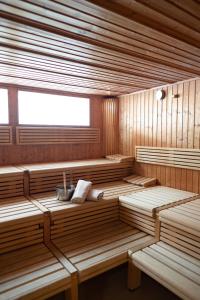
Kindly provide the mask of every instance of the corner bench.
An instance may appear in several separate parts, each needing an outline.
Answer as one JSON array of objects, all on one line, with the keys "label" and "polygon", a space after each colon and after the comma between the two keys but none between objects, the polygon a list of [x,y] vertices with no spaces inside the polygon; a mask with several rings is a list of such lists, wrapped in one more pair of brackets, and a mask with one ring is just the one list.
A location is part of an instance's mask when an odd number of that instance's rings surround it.
[{"label": "corner bench", "polygon": [[[140,270],[146,273],[170,290],[183,299],[192,300],[198,300],[200,293],[200,212],[200,198],[190,202],[171,208],[164,210],[159,213],[159,218],[161,222],[160,241],[159,242],[134,253],[129,252],[130,257],[129,266],[133,273],[137,273],[139,278]],[[135,281],[135,278],[129,278],[129,288],[135,288],[140,285],[140,280]]]},{"label": "corner bench", "polygon": [[[107,195],[103,200],[95,202],[87,201],[82,204],[75,204],[67,202],[57,201],[55,193],[46,194],[32,195],[32,199],[49,210],[51,222],[51,238],[52,242],[61,253],[74,265],[78,272],[79,282],[82,282],[103,272],[128,261],[128,250],[133,249],[135,251],[155,242],[155,238],[130,226],[119,220],[119,207],[117,194]],[[116,182],[115,188],[120,186],[119,193],[121,190],[121,185],[127,186],[133,190],[139,188],[123,182]],[[113,182],[111,185],[113,187]],[[110,184],[105,185],[110,186]]]},{"label": "corner bench", "polygon": [[[45,235],[49,234],[45,222],[47,221],[46,216],[36,205],[24,197],[19,197],[9,198],[0,201],[0,290],[0,299],[4,300],[25,299],[44,299],[62,291],[71,290],[71,299],[77,299],[77,274],[76,270],[67,259],[64,259],[62,255],[53,246]],[[47,242],[45,246],[43,241]]]}]

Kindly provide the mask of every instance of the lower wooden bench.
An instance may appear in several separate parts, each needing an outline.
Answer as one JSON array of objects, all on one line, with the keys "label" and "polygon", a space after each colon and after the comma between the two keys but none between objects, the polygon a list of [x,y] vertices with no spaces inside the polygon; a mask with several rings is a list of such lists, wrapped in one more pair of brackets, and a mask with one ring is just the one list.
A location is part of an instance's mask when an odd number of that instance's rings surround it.
[{"label": "lower wooden bench", "polygon": [[[76,286],[77,283],[72,279],[76,275],[76,271],[67,261],[63,263],[63,257],[61,262],[42,242],[38,244],[27,247],[1,255],[0,260],[0,299],[3,300],[25,299],[29,300],[34,299],[36,300],[45,299],[60,292],[65,291],[72,288],[71,299],[77,299]],[[65,263],[70,268],[69,272],[66,268]],[[58,258],[59,253],[56,253]]]},{"label": "lower wooden bench", "polygon": [[82,282],[101,273],[102,273],[127,261],[128,257],[127,252],[130,249],[136,251],[146,246],[155,242],[155,239],[151,236],[121,222],[116,220],[116,221],[104,224],[105,225],[100,224],[94,225],[85,231],[85,229],[81,230],[81,223],[79,229],[76,233],[63,235],[64,236],[53,239],[53,243],[76,268],[78,270],[79,282]]},{"label": "lower wooden bench", "polygon": [[135,288],[139,286],[140,280],[138,279],[140,276],[140,270],[147,274],[180,297],[181,299],[190,300],[199,300],[200,292],[200,261],[192,256],[187,254],[182,251],[163,242],[159,242],[135,253],[131,253],[129,265],[131,270],[130,273],[138,275],[131,280],[129,277],[129,288]]}]

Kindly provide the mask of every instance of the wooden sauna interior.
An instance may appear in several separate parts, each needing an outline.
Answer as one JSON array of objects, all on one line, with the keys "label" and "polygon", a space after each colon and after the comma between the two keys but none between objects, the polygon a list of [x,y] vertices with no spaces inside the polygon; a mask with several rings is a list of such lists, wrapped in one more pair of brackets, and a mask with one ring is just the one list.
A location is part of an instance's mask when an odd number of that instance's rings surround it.
[{"label": "wooden sauna interior", "polygon": [[[141,299],[187,299],[198,300],[200,296],[200,107],[200,2],[196,0],[41,0],[0,0],[0,300],[29,299],[48,299],[95,300],[114,299],[118,300]],[[95,202],[86,200],[83,204],[57,201],[55,190],[57,185],[63,183],[63,171],[71,175],[75,187],[79,179],[92,181],[92,188],[105,192],[103,199]],[[125,273],[128,279],[128,289],[118,290],[109,278],[118,274],[119,287]],[[153,287],[148,290],[140,279],[141,272]],[[34,109],[23,110],[23,102],[32,103]],[[69,101],[68,110],[59,105],[64,101]],[[86,101],[87,119],[81,104]],[[73,101],[79,101],[71,112]],[[43,96],[47,100],[45,108],[42,102]],[[44,120],[44,124],[37,120],[39,115]],[[50,111],[52,98],[55,108]],[[65,123],[58,123],[61,115]],[[122,265],[124,269],[115,269]]]}]

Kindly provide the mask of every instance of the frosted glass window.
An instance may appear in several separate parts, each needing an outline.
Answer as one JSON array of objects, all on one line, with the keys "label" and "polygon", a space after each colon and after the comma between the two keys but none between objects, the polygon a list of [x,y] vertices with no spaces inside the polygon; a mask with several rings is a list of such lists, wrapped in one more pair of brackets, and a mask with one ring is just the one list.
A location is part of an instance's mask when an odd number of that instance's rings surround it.
[{"label": "frosted glass window", "polygon": [[72,97],[40,93],[23,91],[19,91],[18,96],[18,106],[19,120],[19,124],[38,125],[57,125],[80,126],[90,126],[90,100],[87,98]]},{"label": "frosted glass window", "polygon": [[0,124],[7,124],[9,123],[8,108],[8,91],[9,90],[0,88]]}]

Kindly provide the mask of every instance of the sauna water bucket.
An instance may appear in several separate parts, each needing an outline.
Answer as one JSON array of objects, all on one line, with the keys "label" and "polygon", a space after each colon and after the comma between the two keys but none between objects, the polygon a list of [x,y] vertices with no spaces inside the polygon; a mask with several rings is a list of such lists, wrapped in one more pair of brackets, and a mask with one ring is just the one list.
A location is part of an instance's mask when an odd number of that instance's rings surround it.
[{"label": "sauna water bucket", "polygon": [[75,189],[74,185],[70,185],[66,187],[66,191],[65,193],[64,186],[62,185],[60,185],[56,187],[57,199],[61,201],[69,201],[71,198],[73,194]]}]

